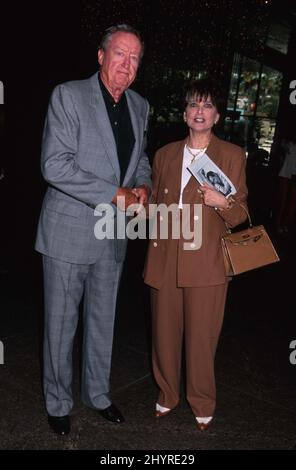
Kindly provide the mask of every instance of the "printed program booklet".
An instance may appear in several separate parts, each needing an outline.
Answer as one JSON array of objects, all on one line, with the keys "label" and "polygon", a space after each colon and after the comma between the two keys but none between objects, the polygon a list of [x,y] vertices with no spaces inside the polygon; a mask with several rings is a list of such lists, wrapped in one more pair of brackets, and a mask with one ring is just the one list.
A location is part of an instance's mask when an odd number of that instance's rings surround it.
[{"label": "printed program booklet", "polygon": [[233,184],[225,174],[209,157],[205,152],[201,157],[191,163],[187,168],[196,179],[202,185],[206,183],[207,184],[223,194],[226,198],[233,195],[237,192],[235,187]]}]

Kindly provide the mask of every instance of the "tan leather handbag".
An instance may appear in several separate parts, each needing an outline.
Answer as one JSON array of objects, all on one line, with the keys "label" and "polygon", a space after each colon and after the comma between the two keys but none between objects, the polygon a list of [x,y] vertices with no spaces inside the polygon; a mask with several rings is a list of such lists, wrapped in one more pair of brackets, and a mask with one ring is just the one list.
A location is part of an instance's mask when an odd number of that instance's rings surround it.
[{"label": "tan leather handbag", "polygon": [[228,227],[228,232],[222,236],[222,247],[226,272],[226,276],[232,276],[270,264],[280,260],[278,255],[263,225],[253,226],[249,213],[245,207],[242,204],[241,206],[247,213],[249,221],[249,226],[247,229],[234,233]]}]

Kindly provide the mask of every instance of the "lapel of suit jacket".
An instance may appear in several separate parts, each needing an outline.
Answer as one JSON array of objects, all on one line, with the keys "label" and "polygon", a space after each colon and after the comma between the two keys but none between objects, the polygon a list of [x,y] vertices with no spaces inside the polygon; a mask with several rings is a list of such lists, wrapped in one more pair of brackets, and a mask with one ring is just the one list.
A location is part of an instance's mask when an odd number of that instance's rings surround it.
[{"label": "lapel of suit jacket", "polygon": [[178,203],[180,195],[183,159],[184,147],[186,140],[182,140],[175,143],[175,145],[172,150],[167,160],[167,163],[169,168],[168,172],[169,176],[169,182],[173,192],[173,198],[174,202]]},{"label": "lapel of suit jacket", "polygon": [[120,184],[120,168],[118,158],[116,145],[112,129],[102,93],[98,81],[98,77],[97,73],[90,78],[92,90],[91,101],[93,115],[95,120],[98,124],[97,128],[106,152],[109,158],[118,182]]},{"label": "lapel of suit jacket", "polygon": [[214,161],[217,166],[220,166],[221,164],[221,160],[219,150],[219,141],[220,139],[218,138],[213,134],[211,138],[210,142],[206,151],[206,154],[210,157],[212,161]]},{"label": "lapel of suit jacket", "polygon": [[135,141],[133,149],[127,170],[123,182],[123,186],[128,182],[137,164],[140,154],[140,145],[142,145],[143,135],[141,137],[141,128],[139,124],[140,118],[136,103],[134,98],[128,89],[126,92],[126,97],[129,110],[133,130],[135,139]]}]

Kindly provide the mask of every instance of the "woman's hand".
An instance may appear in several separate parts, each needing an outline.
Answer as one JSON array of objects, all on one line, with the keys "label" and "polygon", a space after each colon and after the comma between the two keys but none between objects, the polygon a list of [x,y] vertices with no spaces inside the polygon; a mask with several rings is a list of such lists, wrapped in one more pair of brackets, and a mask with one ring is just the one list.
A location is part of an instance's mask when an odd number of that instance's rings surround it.
[{"label": "woman's hand", "polygon": [[210,207],[216,207],[214,208],[224,209],[228,208],[228,201],[224,195],[218,191],[206,184],[203,184],[205,185],[200,186],[200,190],[202,193],[202,197],[204,204]]}]

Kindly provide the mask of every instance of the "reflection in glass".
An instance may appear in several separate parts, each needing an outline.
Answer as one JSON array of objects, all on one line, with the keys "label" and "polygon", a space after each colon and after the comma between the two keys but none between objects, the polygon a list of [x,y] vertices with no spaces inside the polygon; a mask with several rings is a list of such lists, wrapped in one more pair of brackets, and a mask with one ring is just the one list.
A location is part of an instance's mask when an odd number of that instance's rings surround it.
[{"label": "reflection in glass", "polygon": [[243,147],[248,148],[251,143],[257,143],[258,147],[270,151],[273,140],[282,81],[282,74],[278,71],[265,66],[254,60],[236,54],[234,59],[228,101],[227,110],[224,129],[226,138]]},{"label": "reflection in glass", "polygon": [[270,28],[266,42],[266,45],[284,54],[287,54],[290,34],[290,26],[284,23],[275,23],[271,24]]},{"label": "reflection in glass", "polygon": [[274,69],[264,66],[263,65],[261,76],[259,97],[258,98],[257,111],[256,113],[257,117],[264,117],[275,118],[277,114],[279,102],[279,97],[281,88],[282,80],[282,73]]}]

